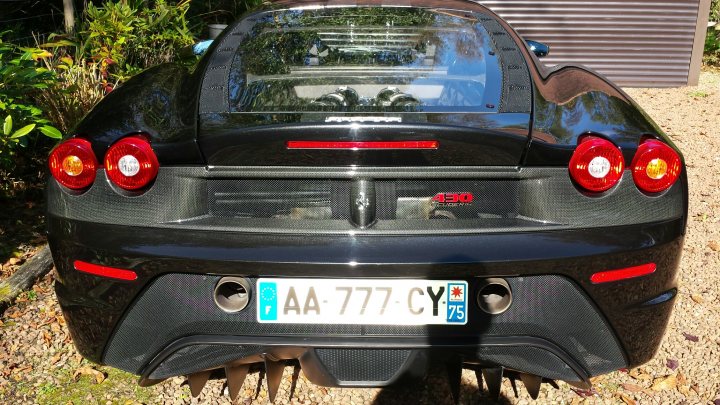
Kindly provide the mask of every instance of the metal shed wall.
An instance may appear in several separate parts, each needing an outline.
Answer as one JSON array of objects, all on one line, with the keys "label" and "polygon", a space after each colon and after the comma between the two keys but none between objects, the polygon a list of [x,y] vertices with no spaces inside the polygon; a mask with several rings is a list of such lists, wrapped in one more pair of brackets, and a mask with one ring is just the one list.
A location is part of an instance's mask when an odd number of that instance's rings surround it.
[{"label": "metal shed wall", "polygon": [[696,83],[699,70],[707,16],[702,14],[709,0],[662,0],[642,1],[603,0],[583,1],[559,0],[531,1],[526,0],[490,0],[481,2],[504,18],[524,37],[546,43],[551,47],[550,55],[542,60],[547,66],[562,63],[580,63],[601,72],[619,85],[640,87],[677,86]]}]

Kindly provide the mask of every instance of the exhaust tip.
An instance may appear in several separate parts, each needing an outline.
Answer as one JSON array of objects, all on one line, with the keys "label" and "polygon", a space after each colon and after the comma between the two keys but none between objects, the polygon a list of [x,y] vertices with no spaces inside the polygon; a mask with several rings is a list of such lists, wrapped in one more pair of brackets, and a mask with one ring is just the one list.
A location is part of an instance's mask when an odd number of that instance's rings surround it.
[{"label": "exhaust tip", "polygon": [[506,311],[512,303],[512,293],[509,285],[506,280],[499,278],[489,278],[481,280],[481,285],[478,292],[477,299],[477,303],[481,310],[489,314],[494,315],[500,314]]},{"label": "exhaust tip", "polygon": [[214,301],[217,306],[225,312],[232,313],[241,311],[246,308],[250,300],[250,296],[251,288],[248,280],[241,277],[223,277],[217,284],[214,291]]}]

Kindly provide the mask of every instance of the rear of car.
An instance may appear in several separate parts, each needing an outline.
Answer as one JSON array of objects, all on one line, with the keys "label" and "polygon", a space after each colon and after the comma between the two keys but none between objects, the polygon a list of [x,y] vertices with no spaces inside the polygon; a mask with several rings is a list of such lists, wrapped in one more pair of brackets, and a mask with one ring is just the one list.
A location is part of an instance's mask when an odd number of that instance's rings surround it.
[{"label": "rear of car", "polygon": [[[657,349],[676,295],[676,274],[685,229],[687,190],[680,155],[663,134],[611,85],[587,85],[564,101],[511,28],[475,3],[452,2],[443,8],[427,7],[287,5],[249,15],[226,30],[192,74],[164,66],[127,82],[85,119],[76,136],[53,151],[48,192],[49,239],[58,272],[57,292],[77,348],[85,357],[140,375],[145,385],[178,375],[190,375],[194,394],[210,376],[227,377],[232,395],[251,364],[264,363],[272,397],[276,391],[284,360],[298,359],[309,380],[326,386],[383,386],[423,372],[430,363],[483,368],[491,390],[507,370],[519,373],[531,391],[544,378],[585,384],[591,376],[647,362]],[[585,78],[592,74],[559,72]]]}]

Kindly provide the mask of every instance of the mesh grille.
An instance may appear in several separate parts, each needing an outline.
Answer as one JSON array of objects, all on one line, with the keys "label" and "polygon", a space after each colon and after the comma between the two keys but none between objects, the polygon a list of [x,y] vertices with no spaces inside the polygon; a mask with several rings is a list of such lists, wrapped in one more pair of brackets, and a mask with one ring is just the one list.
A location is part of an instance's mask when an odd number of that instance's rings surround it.
[{"label": "mesh grille", "polygon": [[[488,180],[380,180],[374,181],[376,205],[376,218],[380,220],[431,220],[516,218],[519,214],[519,181]],[[222,179],[208,181],[209,214],[216,217],[312,220],[349,219],[352,206],[350,195],[352,180],[320,180],[310,179],[294,180],[290,179],[268,180]],[[432,201],[438,195],[441,202]],[[464,201],[453,201],[460,198]]]},{"label": "mesh grille", "polygon": [[528,111],[530,101],[532,97],[532,89],[528,67],[526,62],[516,43],[498,21],[493,18],[487,17],[480,17],[481,20],[490,34],[490,38],[494,42],[500,56],[499,60],[501,66],[504,84],[502,90],[500,106],[500,111],[507,112],[521,112]]},{"label": "mesh grille", "polygon": [[[240,336],[349,336],[427,336],[431,338],[471,337],[481,342],[482,336],[535,336],[555,343],[593,374],[600,374],[624,367],[624,358],[615,337],[585,294],[566,278],[558,276],[539,276],[508,278],[515,299],[509,310],[501,315],[487,317],[472,304],[468,309],[468,324],[464,326],[444,326],[344,325],[304,324],[260,324],[256,322],[255,299],[251,297],[250,310],[229,314],[218,309],[213,302],[212,293],[219,277],[187,274],[167,274],[156,279],[133,305],[119,325],[107,348],[104,360],[107,364],[136,373],[157,353],[173,341],[186,336],[214,334]],[[470,279],[471,292],[477,280]],[[250,279],[254,289],[256,279]]]},{"label": "mesh grille", "polygon": [[317,356],[327,369],[339,382],[357,382],[388,381],[398,372],[411,354],[411,350],[332,349],[331,349],[315,349]]},{"label": "mesh grille", "polygon": [[347,211],[349,196],[345,201],[344,207],[339,200],[343,194],[344,182],[336,181],[250,180],[213,180],[208,183],[210,202],[209,213],[214,216],[227,217],[260,218],[311,219],[349,218],[349,214],[342,211]]}]

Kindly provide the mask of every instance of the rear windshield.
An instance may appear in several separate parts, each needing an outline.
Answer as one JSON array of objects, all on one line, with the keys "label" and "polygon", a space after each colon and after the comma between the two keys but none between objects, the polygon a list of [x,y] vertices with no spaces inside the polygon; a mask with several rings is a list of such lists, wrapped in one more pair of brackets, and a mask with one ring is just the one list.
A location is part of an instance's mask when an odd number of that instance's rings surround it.
[{"label": "rear windshield", "polygon": [[252,17],[255,23],[246,31],[234,57],[229,77],[231,111],[244,112],[340,111],[347,112],[459,112],[496,111],[499,102],[502,77],[493,43],[477,16],[443,10],[373,7],[274,11]]}]

